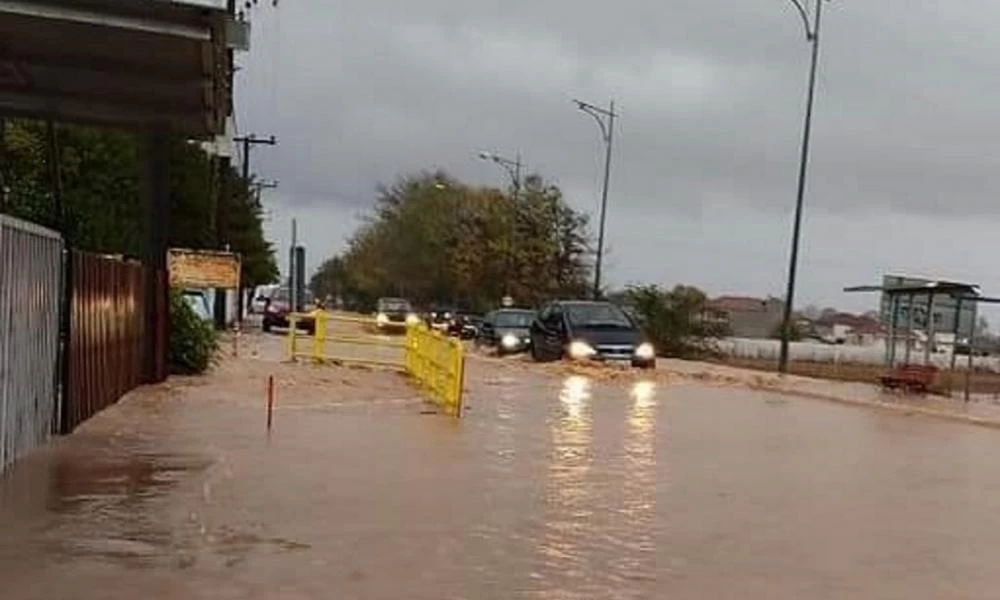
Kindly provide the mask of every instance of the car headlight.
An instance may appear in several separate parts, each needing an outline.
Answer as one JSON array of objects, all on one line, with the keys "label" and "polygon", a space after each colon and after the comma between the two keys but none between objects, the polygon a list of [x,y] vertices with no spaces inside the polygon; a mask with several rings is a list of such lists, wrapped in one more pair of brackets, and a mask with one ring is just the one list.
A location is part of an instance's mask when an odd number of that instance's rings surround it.
[{"label": "car headlight", "polygon": [[596,353],[596,350],[588,343],[581,341],[573,341],[568,348],[568,353],[571,358],[576,359],[585,359],[593,357]]},{"label": "car headlight", "polygon": [[383,313],[378,313],[376,317],[376,324],[379,325],[383,325],[387,324],[389,320],[387,315]]},{"label": "car headlight", "polygon": [[655,348],[649,343],[642,343],[636,348],[635,353],[636,358],[643,360],[650,360],[655,358]]},{"label": "car headlight", "polygon": [[415,325],[421,322],[419,316],[413,313],[409,313],[406,317],[406,323],[409,325]]},{"label": "car headlight", "polygon": [[452,317],[451,313],[447,312],[445,312],[443,316],[444,319],[451,319]]},{"label": "car headlight", "polygon": [[501,339],[501,344],[506,348],[512,348],[517,346],[519,341],[515,335],[511,334],[505,334]]}]

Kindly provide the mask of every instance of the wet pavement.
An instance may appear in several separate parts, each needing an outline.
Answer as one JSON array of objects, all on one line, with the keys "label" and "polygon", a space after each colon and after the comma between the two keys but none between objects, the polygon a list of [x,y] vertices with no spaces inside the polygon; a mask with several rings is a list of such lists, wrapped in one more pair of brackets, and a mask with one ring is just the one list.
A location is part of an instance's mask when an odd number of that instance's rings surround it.
[{"label": "wet pavement", "polygon": [[[460,421],[433,414],[399,375],[381,371],[279,364],[275,338],[265,338],[251,357],[227,361],[211,376],[141,391],[15,467],[0,487],[0,598],[393,598],[545,599],[640,598],[994,598],[1000,582],[1000,470],[993,465],[1000,448],[1000,432],[901,413],[862,409],[663,373],[618,373],[477,357],[469,360],[466,418]],[[274,432],[265,432],[264,383],[270,373],[279,381]]]}]

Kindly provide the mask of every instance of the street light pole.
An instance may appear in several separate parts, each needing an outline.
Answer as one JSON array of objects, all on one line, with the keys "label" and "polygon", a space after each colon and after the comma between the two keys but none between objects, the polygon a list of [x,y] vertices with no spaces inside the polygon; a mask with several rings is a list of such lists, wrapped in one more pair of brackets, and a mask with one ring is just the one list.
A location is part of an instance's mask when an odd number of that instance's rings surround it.
[{"label": "street light pole", "polygon": [[593,289],[593,298],[597,299],[600,294],[607,207],[612,155],[614,127],[616,117],[614,100],[611,100],[607,109],[578,100],[573,100],[579,110],[591,115],[597,123],[601,131],[602,140],[605,145],[606,152],[600,216],[599,217],[599,229],[598,246],[595,265],[595,275]]},{"label": "street light pole", "polygon": [[511,177],[513,188],[513,218],[508,231],[507,266],[505,277],[505,294],[510,294],[510,280],[513,263],[515,232],[519,210],[518,202],[520,198],[522,183],[522,162],[520,152],[517,153],[515,159],[511,159],[486,151],[480,151],[478,155],[480,159],[493,162],[504,170]]},{"label": "street light pole", "polygon": [[477,156],[483,160],[490,161],[496,164],[506,171],[511,178],[514,192],[514,199],[517,200],[519,196],[521,185],[521,178],[522,164],[520,152],[518,152],[515,159],[511,159],[486,151],[480,151]]},{"label": "street light pole", "polygon": [[805,118],[801,148],[799,175],[787,279],[787,285],[781,331],[781,341],[778,370],[783,374],[788,373],[789,348],[795,288],[796,284],[803,204],[806,187],[813,112],[820,46],[820,38],[823,2],[830,0],[815,0],[815,14],[811,22],[802,0],[791,0],[803,21],[807,41],[812,45]]}]

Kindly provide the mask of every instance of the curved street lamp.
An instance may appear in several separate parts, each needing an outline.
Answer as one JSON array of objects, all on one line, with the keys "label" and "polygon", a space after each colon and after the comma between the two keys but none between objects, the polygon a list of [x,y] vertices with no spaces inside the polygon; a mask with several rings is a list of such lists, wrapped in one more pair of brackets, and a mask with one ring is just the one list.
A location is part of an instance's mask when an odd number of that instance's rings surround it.
[{"label": "curved street lamp", "polygon": [[796,9],[802,20],[807,40],[812,46],[805,118],[802,141],[797,193],[787,279],[787,285],[781,329],[781,341],[778,370],[783,374],[788,372],[789,348],[791,325],[796,279],[804,195],[805,194],[811,134],[811,124],[813,112],[820,45],[820,36],[823,7],[823,3],[830,0],[812,0],[815,4],[815,13],[811,20],[802,0],[790,0]]},{"label": "curved street lamp", "polygon": [[606,152],[599,227],[598,245],[595,266],[595,276],[593,288],[593,298],[597,299],[600,294],[607,205],[611,164],[614,127],[615,120],[618,116],[615,112],[615,102],[611,100],[607,109],[575,99],[573,101],[579,110],[593,116],[599,127]]},{"label": "curved street lamp", "polygon": [[510,159],[489,151],[480,151],[477,156],[483,160],[493,162],[504,170],[511,177],[513,188],[513,205],[514,215],[509,228],[508,234],[505,279],[504,285],[505,289],[505,299],[510,293],[510,278],[513,265],[515,230],[517,226],[517,217],[519,208],[518,201],[520,197],[522,164],[520,152],[516,153],[516,159]]},{"label": "curved street lamp", "polygon": [[477,154],[480,159],[492,162],[496,164],[506,171],[511,178],[514,192],[514,199],[518,200],[521,186],[521,175],[522,165],[520,153],[517,154],[515,159],[510,159],[491,152],[481,151]]}]

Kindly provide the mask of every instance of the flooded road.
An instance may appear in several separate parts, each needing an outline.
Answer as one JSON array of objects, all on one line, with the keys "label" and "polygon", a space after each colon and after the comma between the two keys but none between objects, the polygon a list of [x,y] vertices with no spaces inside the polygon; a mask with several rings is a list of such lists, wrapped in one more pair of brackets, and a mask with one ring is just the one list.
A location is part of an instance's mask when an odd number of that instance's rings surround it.
[{"label": "flooded road", "polygon": [[[0,487],[0,598],[360,598],[366,599],[819,598],[994,598],[1000,583],[1000,471],[994,464],[1000,448],[1000,431],[775,395],[767,392],[629,375],[609,379],[476,357],[469,362],[467,416],[461,422],[427,412],[418,394],[392,373],[290,365],[251,359],[229,361],[209,378],[144,391],[87,424],[82,430],[20,463]],[[271,372],[279,379],[279,408],[271,436],[264,431],[263,382]]]}]

